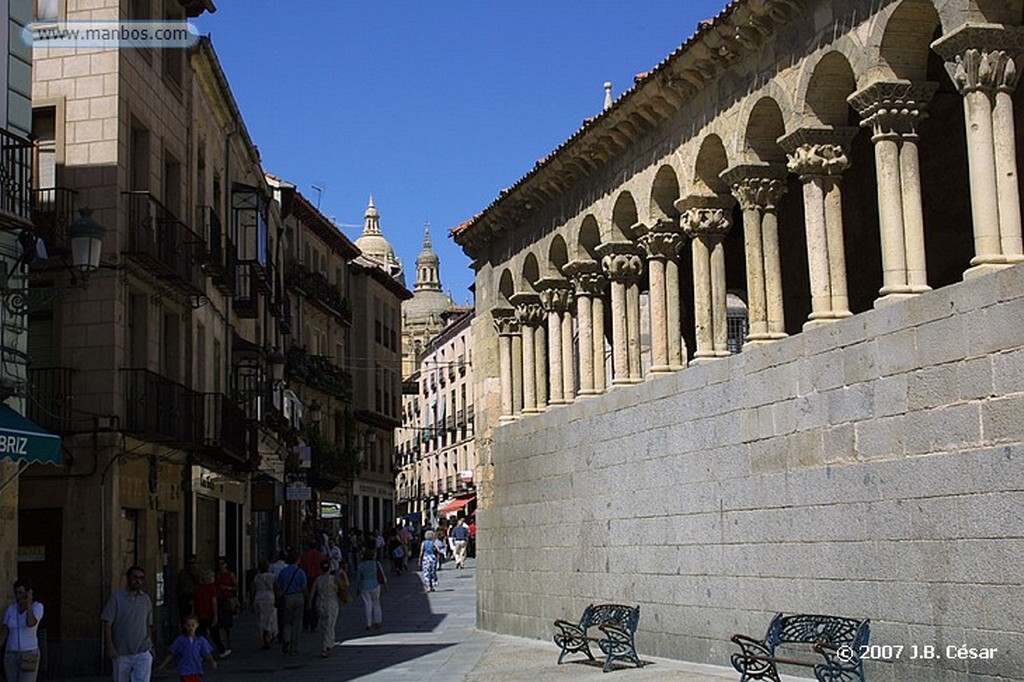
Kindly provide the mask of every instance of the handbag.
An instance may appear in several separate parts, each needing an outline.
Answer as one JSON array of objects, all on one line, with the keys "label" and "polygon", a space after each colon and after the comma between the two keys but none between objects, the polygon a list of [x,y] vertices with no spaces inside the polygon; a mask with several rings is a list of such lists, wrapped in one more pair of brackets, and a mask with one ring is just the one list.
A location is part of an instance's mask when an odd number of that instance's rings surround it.
[{"label": "handbag", "polygon": [[19,651],[17,654],[18,666],[20,671],[27,672],[35,672],[38,668],[40,655],[38,651]]},{"label": "handbag", "polygon": [[338,596],[339,594],[339,601],[344,604],[350,603],[352,601],[352,597],[350,592],[347,586],[346,587],[339,589]]},{"label": "handbag", "polygon": [[382,587],[386,586],[387,582],[386,576],[379,562],[376,562],[376,577],[377,581]]}]

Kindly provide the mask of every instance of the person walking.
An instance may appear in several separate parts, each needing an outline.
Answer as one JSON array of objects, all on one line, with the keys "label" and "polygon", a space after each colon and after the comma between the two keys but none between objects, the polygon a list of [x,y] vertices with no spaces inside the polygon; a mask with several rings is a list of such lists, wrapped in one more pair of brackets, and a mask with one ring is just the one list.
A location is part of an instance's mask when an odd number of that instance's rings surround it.
[{"label": "person walking", "polygon": [[277,635],[278,631],[277,615],[275,607],[275,598],[274,585],[276,576],[270,569],[268,562],[264,560],[259,567],[259,571],[253,581],[251,599],[257,618],[258,627],[261,633],[262,649],[269,649]]},{"label": "person walking", "polygon": [[[316,540],[311,540],[308,544],[308,549],[299,557],[298,566],[305,574],[310,584],[320,575],[321,571],[320,567],[322,562],[329,557],[319,550],[319,546]],[[314,608],[307,608],[304,613],[303,618],[303,632],[314,632],[317,628],[317,614]]]},{"label": "person walking", "polygon": [[280,612],[280,630],[283,652],[287,655],[298,656],[298,641],[302,628],[304,607],[308,600],[308,579],[304,571],[297,564],[298,558],[294,552],[288,556],[286,567],[280,572],[275,583],[275,591]]},{"label": "person walking", "polygon": [[7,682],[35,682],[38,673],[39,661],[38,629],[44,613],[43,604],[34,600],[34,593],[31,583],[26,580],[18,580],[13,583],[14,602],[6,608],[0,630],[0,645],[4,646],[4,669]]},{"label": "person walking", "polygon": [[346,601],[343,595],[347,595],[349,583],[348,577],[344,570],[339,568],[337,572],[332,574],[330,570],[330,560],[324,560],[321,565],[322,573],[313,582],[313,586],[310,592],[310,600],[312,607],[316,609],[318,614],[318,631],[321,636],[321,657],[328,657],[332,651],[335,643],[335,629],[341,601]]},{"label": "person walking", "polygon": [[190,554],[186,561],[186,565],[178,572],[176,585],[179,622],[183,622],[189,615],[193,614],[193,595],[195,588],[199,583],[199,572],[196,554]]},{"label": "person walking", "polygon": [[356,588],[363,602],[366,621],[366,631],[382,628],[382,611],[380,597],[383,584],[380,579],[383,575],[383,571],[379,563],[376,559],[376,549],[372,547],[367,547],[363,555],[362,561],[358,564],[355,577]]},{"label": "person walking", "polygon": [[435,586],[438,581],[438,576],[437,572],[438,560],[435,539],[435,533],[429,530],[424,533],[424,538],[420,545],[419,559],[422,573],[422,577],[427,588],[431,592],[435,591]]},{"label": "person walking", "polygon": [[228,656],[232,653],[231,632],[233,625],[233,618],[238,602],[238,582],[235,573],[230,570],[226,556],[220,556],[217,560],[217,570],[214,580],[214,584],[216,588],[217,620],[218,633],[223,633],[222,638],[224,650],[221,654],[221,658]]},{"label": "person walking", "polygon": [[189,616],[183,621],[182,632],[172,643],[168,649],[167,657],[156,669],[161,670],[167,666],[175,656],[179,657],[177,668],[179,676],[179,682],[200,682],[203,674],[203,659],[207,660],[215,670],[218,665],[213,655],[213,645],[204,637],[196,634],[199,626],[198,619],[194,616]]},{"label": "person walking", "polygon": [[466,525],[465,517],[459,519],[458,523],[454,529],[452,529],[450,536],[453,549],[454,563],[455,568],[463,569],[467,555],[469,535],[469,531]]},{"label": "person walking", "polygon": [[217,591],[214,581],[215,577],[213,570],[203,570],[200,575],[200,581],[194,590],[193,603],[194,614],[197,618],[199,635],[212,641],[220,658],[231,654],[226,649],[221,638],[218,620]]},{"label": "person walking", "polygon": [[153,647],[152,638],[153,616],[153,603],[151,598],[142,588],[145,578],[145,571],[140,566],[131,566],[126,572],[126,587],[114,593],[107,602],[101,614],[106,653],[113,663],[113,682],[150,682],[153,665]]}]

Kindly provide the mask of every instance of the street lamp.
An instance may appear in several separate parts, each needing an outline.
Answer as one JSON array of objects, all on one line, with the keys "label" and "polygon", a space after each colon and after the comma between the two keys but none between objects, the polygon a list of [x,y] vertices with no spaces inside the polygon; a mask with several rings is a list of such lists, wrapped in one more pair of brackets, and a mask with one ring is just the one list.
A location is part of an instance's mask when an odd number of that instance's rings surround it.
[{"label": "street lamp", "polygon": [[81,276],[85,277],[99,268],[102,241],[106,228],[92,217],[92,210],[88,208],[81,208],[79,217],[68,226],[68,234],[71,247],[73,267]]},{"label": "street lamp", "polygon": [[279,386],[284,382],[285,362],[285,358],[279,349],[275,348],[267,357],[267,362],[269,366],[271,378],[275,386]]},{"label": "street lamp", "polygon": [[322,414],[322,406],[320,402],[315,399],[309,404],[308,409],[310,416],[310,422],[315,428],[320,426]]}]

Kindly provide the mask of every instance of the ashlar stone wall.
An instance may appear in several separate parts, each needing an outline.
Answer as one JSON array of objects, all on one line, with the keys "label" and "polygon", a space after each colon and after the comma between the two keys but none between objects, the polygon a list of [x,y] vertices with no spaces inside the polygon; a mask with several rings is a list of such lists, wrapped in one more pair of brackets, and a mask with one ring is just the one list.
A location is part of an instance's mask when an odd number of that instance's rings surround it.
[{"label": "ashlar stone wall", "polygon": [[[554,618],[576,617],[589,602],[609,601],[641,604],[640,653],[728,666],[733,632],[761,635],[773,612],[821,612],[872,618],[872,643],[904,646],[900,659],[866,664],[872,681],[1024,680],[1024,344],[1024,266],[1017,266],[930,292],[714,362],[624,386],[497,427],[487,445],[494,469],[490,504],[479,512],[479,623],[484,629],[542,639],[550,638]],[[946,658],[947,647],[996,647],[992,660]],[[914,646],[936,646],[936,660],[911,659]]]}]

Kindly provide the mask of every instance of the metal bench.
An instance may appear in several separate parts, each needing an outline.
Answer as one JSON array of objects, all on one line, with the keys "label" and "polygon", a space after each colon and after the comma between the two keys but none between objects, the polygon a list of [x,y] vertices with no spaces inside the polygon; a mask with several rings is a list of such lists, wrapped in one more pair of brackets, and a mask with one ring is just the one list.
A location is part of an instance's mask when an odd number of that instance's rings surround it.
[{"label": "metal bench", "polygon": [[[639,606],[632,606],[616,604],[591,604],[584,611],[579,621],[575,623],[561,619],[554,622],[555,627],[560,630],[554,637],[554,641],[562,650],[557,663],[562,664],[565,655],[573,653],[585,653],[592,662],[596,660],[590,649],[590,643],[595,642],[606,658],[602,671],[607,672],[611,670],[611,664],[616,661],[627,661],[641,668],[644,664],[636,653],[634,637],[638,625],[640,613]],[[593,628],[601,632],[601,637],[593,633]]]},{"label": "metal bench", "polygon": [[[741,647],[741,652],[732,655],[731,663],[741,674],[740,682],[755,680],[768,680],[780,682],[777,663],[813,668],[816,678],[821,682],[849,682],[865,680],[861,654],[870,637],[869,619],[860,620],[827,615],[794,614],[786,615],[779,613],[773,617],[763,641],[739,634],[733,635],[731,640]],[[813,652],[820,655],[821,659],[812,661],[775,655],[777,647],[790,644],[808,644]]]}]

